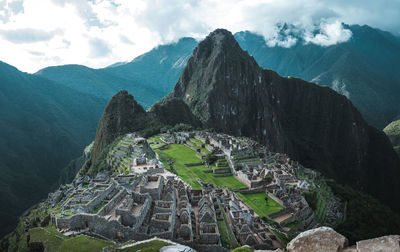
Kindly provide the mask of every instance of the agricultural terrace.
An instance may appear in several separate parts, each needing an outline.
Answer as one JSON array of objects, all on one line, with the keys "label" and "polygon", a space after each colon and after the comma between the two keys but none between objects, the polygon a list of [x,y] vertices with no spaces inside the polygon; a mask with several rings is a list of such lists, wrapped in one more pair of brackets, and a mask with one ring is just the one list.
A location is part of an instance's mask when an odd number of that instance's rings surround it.
[{"label": "agricultural terrace", "polygon": [[202,165],[187,167],[183,164],[201,163],[203,161],[195,155],[199,153],[181,144],[170,144],[161,149],[155,147],[160,145],[160,140],[154,137],[153,137],[148,140],[150,145],[159,156],[160,160],[165,166],[169,170],[178,174],[180,178],[190,185],[195,189],[201,189],[201,185],[198,183],[198,179],[204,182],[213,184],[220,187],[225,187],[233,189],[247,188],[244,184],[235,178],[231,173],[225,174],[226,176],[222,177],[218,174],[211,173],[213,167],[208,168],[204,165]]}]

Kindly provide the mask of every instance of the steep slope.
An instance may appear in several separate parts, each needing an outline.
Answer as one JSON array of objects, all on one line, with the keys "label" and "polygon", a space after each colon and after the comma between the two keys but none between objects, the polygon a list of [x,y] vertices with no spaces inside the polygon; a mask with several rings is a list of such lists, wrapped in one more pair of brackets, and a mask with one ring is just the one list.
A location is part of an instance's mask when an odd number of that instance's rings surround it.
[{"label": "steep slope", "polygon": [[[297,37],[298,41],[295,45],[289,48],[267,46],[263,37],[250,32],[240,32],[234,35],[241,47],[254,57],[261,67],[274,70],[284,76],[293,76],[322,85],[327,85],[351,100],[369,123],[381,129],[394,119],[400,112],[400,100],[397,96],[400,92],[400,81],[398,77],[400,56],[400,43],[398,39],[389,33],[374,29],[368,26],[361,26],[355,25],[344,27],[352,32],[352,38],[346,42],[324,47],[305,42],[300,36]],[[288,29],[287,25],[282,29]]]},{"label": "steep slope", "polygon": [[90,158],[81,169],[80,174],[92,174],[99,170],[103,169],[106,154],[108,153],[108,149],[115,139],[125,134],[133,132],[141,131],[154,126],[154,121],[141,106],[134,99],[126,90],[122,90],[113,96],[107,105],[99,122]]},{"label": "steep slope", "polygon": [[54,81],[78,91],[96,96],[103,99],[108,100],[118,91],[124,89],[135,94],[139,103],[148,108],[165,95],[171,91],[193,50],[197,43],[193,38],[182,38],[176,43],[160,46],[134,59],[132,62],[115,64],[103,69],[94,69],[79,65],[67,65],[54,67],[50,67],[40,70],[36,74]]},{"label": "steep slope", "polygon": [[400,194],[400,187],[395,179],[400,176],[400,163],[387,138],[383,133],[367,125],[358,111],[346,97],[337,93],[328,87],[323,87],[298,79],[281,77],[273,71],[261,69],[253,58],[243,51],[230,32],[219,29],[210,34],[194,51],[172,93],[163,99],[160,104],[171,99],[181,99],[187,104],[194,115],[202,122],[203,126],[234,135],[243,135],[251,137],[270,147],[272,151],[288,153],[303,164],[319,170],[329,177],[370,193],[395,208],[399,209],[400,204],[391,200],[394,195]]},{"label": "steep slope", "polygon": [[[400,112],[400,101],[397,96],[400,92],[400,80],[397,74],[400,70],[400,40],[389,33],[374,29],[368,26],[344,25],[346,29],[351,30],[352,36],[349,41],[329,46],[321,46],[305,42],[300,34],[288,33],[299,40],[294,46],[287,48],[277,46],[269,47],[263,37],[247,31],[236,33],[235,36],[241,47],[252,55],[261,67],[273,70],[284,76],[293,76],[322,85],[326,85],[349,98],[361,113],[368,123],[378,128],[382,128],[395,119]],[[172,90],[180,74],[197,43],[193,38],[183,38],[176,43],[160,46],[136,58],[130,63],[116,63],[104,69],[92,69],[75,65],[46,68],[36,73],[82,92],[96,95],[107,100],[115,93],[122,89],[126,89],[137,97],[138,102],[147,108]],[[282,34],[286,34],[284,29],[291,28],[287,25],[282,27]]]},{"label": "steep slope", "polygon": [[398,154],[400,157],[400,120],[396,120],[398,121],[394,121],[385,127],[384,130],[383,130],[390,140],[395,150]]},{"label": "steep slope", "polygon": [[94,135],[97,123],[103,107],[104,101],[89,95],[86,95],[39,77],[20,72],[15,68],[0,61],[0,182],[0,236],[11,230],[16,223],[18,216],[26,209],[47,195],[47,193],[57,185],[60,170],[73,158],[79,156],[82,150],[91,140]]}]

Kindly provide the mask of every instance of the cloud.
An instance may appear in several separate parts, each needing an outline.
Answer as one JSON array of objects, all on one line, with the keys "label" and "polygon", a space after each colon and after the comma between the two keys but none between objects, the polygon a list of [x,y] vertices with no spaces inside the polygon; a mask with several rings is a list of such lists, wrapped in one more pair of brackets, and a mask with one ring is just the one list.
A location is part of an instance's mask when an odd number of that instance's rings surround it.
[{"label": "cloud", "polygon": [[0,0],[0,21],[4,22],[8,22],[11,16],[21,13],[23,13],[24,10],[23,5],[23,0],[14,0],[10,1],[4,0]]},{"label": "cloud", "polygon": [[321,23],[320,26],[320,33],[314,35],[309,33],[304,33],[304,38],[306,42],[311,43],[312,43],[323,46],[328,46],[333,45],[339,43],[345,42],[351,38],[352,34],[352,33],[349,29],[345,29],[342,24],[338,21],[337,21],[333,23]]},{"label": "cloud", "polygon": [[104,41],[100,39],[91,39],[89,42],[90,48],[90,52],[89,57],[93,58],[97,58],[104,57],[110,54],[111,53],[111,49],[108,44]]},{"label": "cloud", "polygon": [[21,43],[32,43],[51,40],[54,36],[58,34],[62,34],[62,30],[57,30],[49,32],[41,30],[29,28],[23,28],[25,29],[4,30],[0,30],[0,36],[7,40],[18,44]]},{"label": "cloud", "polygon": [[126,62],[158,45],[175,41],[186,36],[201,39],[216,28],[225,28],[233,32],[248,30],[258,33],[266,39],[268,46],[290,47],[297,43],[311,43],[326,46],[347,41],[353,34],[341,24],[366,24],[400,35],[400,0],[382,0],[378,1],[366,0],[337,0],[333,1],[317,0],[167,0],[6,0],[0,0],[0,47],[8,50],[0,50],[0,59],[16,66],[25,71],[33,72],[49,65],[77,63],[97,68],[102,67],[118,62]]},{"label": "cloud", "polygon": [[120,40],[122,43],[134,45],[134,42],[133,42],[127,37],[123,35],[120,35]]}]

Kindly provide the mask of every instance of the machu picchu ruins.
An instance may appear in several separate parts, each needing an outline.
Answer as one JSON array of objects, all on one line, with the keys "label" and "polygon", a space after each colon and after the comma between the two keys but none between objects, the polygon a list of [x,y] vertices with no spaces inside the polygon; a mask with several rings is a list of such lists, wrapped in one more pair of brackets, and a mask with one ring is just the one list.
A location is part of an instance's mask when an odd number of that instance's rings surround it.
[{"label": "machu picchu ruins", "polygon": [[[201,131],[185,132],[165,132],[147,139],[133,132],[122,137],[107,155],[106,160],[111,169],[98,172],[95,177],[79,176],[70,184],[61,186],[56,192],[50,193],[46,203],[51,215],[51,220],[63,235],[72,236],[83,234],[119,243],[145,240],[155,237],[171,240],[193,248],[199,251],[222,251],[242,245],[249,245],[257,249],[267,249],[284,248],[284,237],[292,237],[305,230],[318,226],[313,212],[302,194],[312,186],[312,181],[301,179],[299,174],[306,174],[311,172],[284,154],[274,153],[251,139]],[[171,155],[166,152],[174,148],[182,148]]]}]

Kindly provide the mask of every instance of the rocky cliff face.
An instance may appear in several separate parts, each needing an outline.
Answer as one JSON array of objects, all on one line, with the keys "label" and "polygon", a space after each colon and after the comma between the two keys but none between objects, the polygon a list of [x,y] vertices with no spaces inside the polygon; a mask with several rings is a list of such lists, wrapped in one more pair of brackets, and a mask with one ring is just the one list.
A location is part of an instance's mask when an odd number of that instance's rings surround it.
[{"label": "rocky cliff face", "polygon": [[230,32],[220,29],[211,33],[194,51],[173,91],[157,105],[162,111],[162,104],[171,99],[180,99],[185,102],[195,117],[207,128],[212,128],[229,134],[249,136],[268,146],[272,151],[288,153],[293,159],[299,160],[302,164],[312,167],[337,180],[368,192],[395,208],[399,209],[400,203],[390,200],[396,195],[400,194],[400,186],[396,180],[400,175],[400,162],[389,141],[383,133],[368,125],[354,106],[347,98],[326,87],[322,87],[299,79],[282,77],[273,71],[260,68],[252,57],[242,50]]}]

